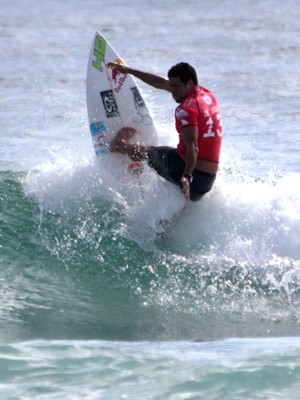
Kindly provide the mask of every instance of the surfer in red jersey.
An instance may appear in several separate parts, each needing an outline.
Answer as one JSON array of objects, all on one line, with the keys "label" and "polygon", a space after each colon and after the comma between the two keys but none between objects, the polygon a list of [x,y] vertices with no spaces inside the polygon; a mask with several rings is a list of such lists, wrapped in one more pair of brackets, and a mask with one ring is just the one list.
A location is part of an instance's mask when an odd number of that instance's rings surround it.
[{"label": "surfer in red jersey", "polygon": [[175,123],[179,138],[179,142],[176,148],[165,146],[146,146],[130,143],[136,132],[133,128],[125,127],[120,130],[110,145],[110,151],[119,152],[128,156],[133,160],[147,160],[149,166],[165,179],[179,186],[182,190],[187,200],[197,201],[213,187],[218,169],[223,134],[221,117],[217,98],[210,90],[198,84],[197,72],[189,63],[182,62],[175,65],[169,70],[167,79],[154,74],[137,70],[122,64],[109,63],[108,67],[123,74],[130,74],[140,79],[155,88],[165,90],[171,93],[174,100],[179,104],[175,111]]}]

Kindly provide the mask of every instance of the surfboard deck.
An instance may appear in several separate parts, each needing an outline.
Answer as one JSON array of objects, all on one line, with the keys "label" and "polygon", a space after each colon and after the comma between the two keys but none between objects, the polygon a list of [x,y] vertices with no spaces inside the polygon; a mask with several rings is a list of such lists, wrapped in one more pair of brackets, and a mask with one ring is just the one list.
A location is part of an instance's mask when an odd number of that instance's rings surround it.
[{"label": "surfboard deck", "polygon": [[142,96],[137,84],[132,76],[127,74],[122,74],[115,70],[107,68],[108,62],[123,63],[120,57],[103,35],[96,31],[93,39],[88,61],[86,85],[86,95],[88,115],[91,136],[96,155],[101,157],[109,153],[109,144],[122,127],[130,127],[136,129],[137,133],[134,141],[144,145],[152,145],[157,143],[157,132],[148,108]]}]

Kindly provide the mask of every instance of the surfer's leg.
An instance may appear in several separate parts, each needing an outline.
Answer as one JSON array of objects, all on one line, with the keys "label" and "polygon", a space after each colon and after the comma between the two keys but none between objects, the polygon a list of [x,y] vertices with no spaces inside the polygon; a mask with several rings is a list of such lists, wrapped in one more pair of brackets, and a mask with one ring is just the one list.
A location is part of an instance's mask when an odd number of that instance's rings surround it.
[{"label": "surfer's leg", "polygon": [[148,165],[155,170],[161,176],[165,179],[181,187],[181,178],[184,172],[185,168],[185,164],[177,152],[176,149],[168,146],[161,146],[149,149],[147,153],[148,155]]},{"label": "surfer's leg", "polygon": [[125,155],[129,156],[133,160],[138,161],[143,160],[147,158],[147,148],[144,146],[129,143],[129,140],[135,135],[136,131],[134,128],[124,127],[118,132],[116,136],[113,140],[110,145],[110,152],[118,152]]}]

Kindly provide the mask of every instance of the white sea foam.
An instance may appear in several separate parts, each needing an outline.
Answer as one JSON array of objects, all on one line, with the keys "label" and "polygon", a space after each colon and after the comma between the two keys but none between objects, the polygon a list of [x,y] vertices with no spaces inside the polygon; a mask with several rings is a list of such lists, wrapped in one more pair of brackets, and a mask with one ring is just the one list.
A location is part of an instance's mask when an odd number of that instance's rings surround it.
[{"label": "white sea foam", "polygon": [[120,233],[134,240],[143,247],[151,247],[158,237],[162,235],[166,244],[175,251],[184,254],[206,250],[218,256],[230,257],[238,262],[243,261],[262,263],[274,256],[289,257],[296,260],[300,259],[300,174],[290,173],[276,180],[263,180],[231,171],[221,171],[211,192],[205,195],[201,201],[196,203],[186,202],[178,188],[162,179],[146,166],[143,174],[139,176],[130,175],[127,170],[127,161],[125,157],[111,154],[104,159],[75,157],[73,152],[68,159],[66,155],[52,154],[52,160],[41,165],[36,169],[28,173],[24,181],[27,194],[33,194],[46,210],[54,212],[65,211],[71,207],[77,207],[92,197],[120,204],[122,211],[126,216],[125,221],[120,229]]}]

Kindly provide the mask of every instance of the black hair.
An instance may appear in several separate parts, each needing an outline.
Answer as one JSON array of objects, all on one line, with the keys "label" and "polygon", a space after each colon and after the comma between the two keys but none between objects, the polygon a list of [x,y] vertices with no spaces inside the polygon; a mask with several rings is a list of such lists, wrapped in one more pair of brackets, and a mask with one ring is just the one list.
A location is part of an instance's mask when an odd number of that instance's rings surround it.
[{"label": "black hair", "polygon": [[190,64],[183,62],[181,62],[177,64],[173,66],[172,66],[168,72],[168,78],[175,77],[173,78],[179,77],[182,83],[186,84],[191,80],[196,84],[198,85],[198,80],[196,71]]}]

